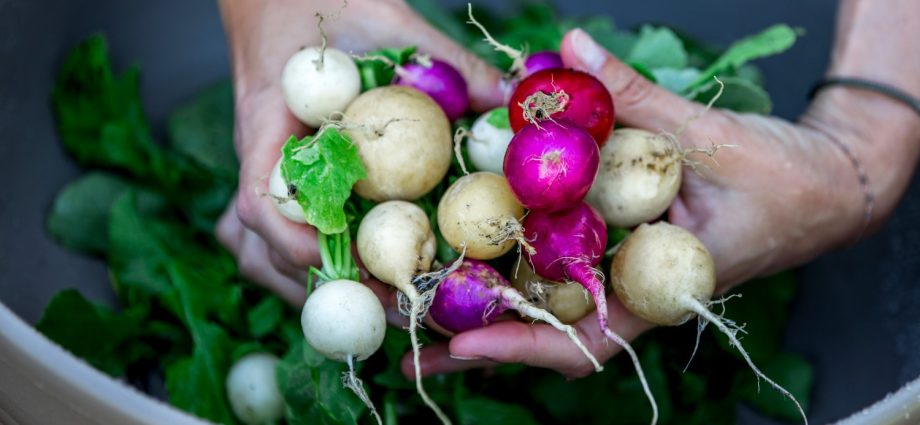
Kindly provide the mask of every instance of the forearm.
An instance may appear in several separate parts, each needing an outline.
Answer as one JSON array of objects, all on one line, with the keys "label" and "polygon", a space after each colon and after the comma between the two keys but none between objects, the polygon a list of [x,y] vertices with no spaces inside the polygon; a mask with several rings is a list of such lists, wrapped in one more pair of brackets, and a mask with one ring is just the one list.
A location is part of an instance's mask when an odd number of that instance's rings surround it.
[{"label": "forearm", "polygon": [[[862,171],[856,170],[841,148],[834,159],[830,180],[838,186],[827,190],[837,191],[839,204],[830,206],[842,210],[838,243],[850,242],[863,231],[866,207],[865,194],[859,184],[860,172],[866,174],[868,194],[872,197],[872,220],[869,224],[870,229],[878,227],[894,208],[907,186],[920,154],[920,117],[916,112],[893,98],[875,92],[839,86],[831,86],[821,91],[802,121],[846,147],[863,167]],[[834,51],[827,75],[865,78],[896,87],[920,99],[920,56],[913,45],[920,37],[920,5],[914,0],[843,0],[840,5]]]}]

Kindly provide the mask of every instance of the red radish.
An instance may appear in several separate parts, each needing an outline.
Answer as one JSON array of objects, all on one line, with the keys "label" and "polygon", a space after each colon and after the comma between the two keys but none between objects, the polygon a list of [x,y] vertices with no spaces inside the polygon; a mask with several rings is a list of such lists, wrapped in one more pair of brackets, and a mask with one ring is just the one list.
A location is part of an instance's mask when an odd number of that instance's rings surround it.
[{"label": "red radish", "polygon": [[487,326],[492,323],[503,313],[508,310],[515,310],[534,319],[541,320],[566,334],[594,365],[596,371],[603,371],[602,367],[579,339],[574,328],[561,322],[550,313],[537,307],[524,298],[501,274],[484,262],[467,259],[454,270],[447,275],[438,286],[433,300],[428,312],[433,320],[441,327],[453,333],[458,333]]},{"label": "red radish", "polygon": [[541,51],[530,54],[524,62],[525,72],[525,77],[542,70],[547,69],[563,68],[564,67],[561,56],[559,53],[552,51]]},{"label": "red radish", "polygon": [[515,135],[509,145],[505,155],[503,170],[512,191],[525,208],[549,211],[556,211],[567,208],[578,203],[585,197],[594,181],[599,166],[599,150],[594,140],[587,132],[575,126],[546,120],[538,125],[527,125]]},{"label": "red radish", "polygon": [[607,337],[622,347],[631,358],[647,396],[651,402],[653,413],[652,424],[657,422],[658,412],[656,403],[648,385],[637,356],[630,344],[608,327],[608,315],[604,285],[601,278],[603,274],[595,268],[604,256],[607,239],[606,225],[600,215],[587,203],[581,202],[572,208],[554,213],[540,210],[531,211],[524,221],[524,233],[536,252],[532,254],[525,252],[525,257],[538,275],[557,281],[574,281],[580,283],[592,296],[595,302],[598,322],[601,330]]},{"label": "red radish", "polygon": [[584,72],[568,69],[545,69],[529,76],[520,82],[512,95],[509,104],[509,118],[512,129],[517,133],[529,123],[543,124],[548,121],[563,121],[587,130],[600,147],[604,144],[613,127],[614,121],[614,107],[612,99],[605,86],[593,76]]},{"label": "red radish", "polygon": [[397,77],[393,84],[413,87],[428,95],[443,109],[449,120],[453,121],[463,116],[468,109],[470,103],[466,81],[462,75],[451,65],[441,60],[424,57],[419,57],[414,60],[396,68]]}]

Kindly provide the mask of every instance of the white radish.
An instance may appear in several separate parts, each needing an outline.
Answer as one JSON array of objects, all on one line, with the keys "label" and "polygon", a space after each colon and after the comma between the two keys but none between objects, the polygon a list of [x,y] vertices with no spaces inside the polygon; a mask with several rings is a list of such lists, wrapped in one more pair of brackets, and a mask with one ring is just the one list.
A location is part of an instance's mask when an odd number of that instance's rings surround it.
[{"label": "white radish", "polygon": [[418,322],[424,315],[424,310],[433,296],[433,290],[422,294],[413,283],[414,277],[429,271],[436,252],[436,238],[430,226],[429,218],[421,208],[409,202],[401,201],[388,201],[379,204],[369,211],[363,219],[359,227],[357,237],[357,248],[359,256],[369,272],[380,280],[395,287],[404,294],[409,304],[409,332],[412,345],[417,390],[423,400],[435,413],[444,424],[450,424],[450,420],[428,395],[423,386],[419,361],[420,345],[417,335]]},{"label": "white radish", "polygon": [[507,107],[500,107],[485,113],[478,118],[473,124],[470,131],[467,144],[467,151],[472,164],[477,170],[486,171],[503,175],[503,164],[506,150],[514,134],[510,126],[507,116]]},{"label": "white radish", "polygon": [[280,157],[271,174],[269,180],[269,194],[272,198],[279,213],[287,219],[296,223],[307,223],[303,209],[296,199],[295,194],[291,187],[284,179],[281,172],[282,159]]},{"label": "white radish", "polygon": [[282,71],[281,83],[284,99],[290,111],[301,121],[310,127],[317,128],[336,113],[341,113],[360,94],[361,82],[357,67],[349,55],[336,48],[314,46],[303,48],[289,58]]},{"label": "white radish", "polygon": [[284,401],[279,389],[276,377],[276,367],[279,361],[277,357],[267,353],[251,353],[241,358],[231,367],[226,380],[227,395],[231,408],[238,419],[248,425],[265,425],[275,423],[284,416]]},{"label": "white radish", "polygon": [[367,178],[357,182],[353,190],[362,197],[376,201],[395,200],[415,200],[427,193],[441,181],[448,171],[453,153],[451,128],[445,113],[429,96],[413,88],[398,86],[385,86],[370,90],[362,94],[346,109],[341,126],[357,148],[367,172]]},{"label": "white radish", "polygon": [[580,284],[573,282],[560,282],[550,280],[536,274],[527,262],[518,260],[510,274],[512,286],[530,299],[539,307],[545,309],[558,318],[562,323],[569,324],[575,323],[595,310],[595,305],[590,293]]}]

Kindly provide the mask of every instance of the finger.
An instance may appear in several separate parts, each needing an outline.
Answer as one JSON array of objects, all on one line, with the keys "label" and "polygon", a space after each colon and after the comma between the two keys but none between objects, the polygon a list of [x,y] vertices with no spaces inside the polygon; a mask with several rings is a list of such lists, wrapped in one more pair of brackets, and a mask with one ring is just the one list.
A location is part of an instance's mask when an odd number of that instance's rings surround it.
[{"label": "finger", "polygon": [[298,282],[305,283],[309,280],[309,271],[295,266],[290,263],[277,251],[268,247],[268,257],[270,262],[275,269],[281,273]]},{"label": "finger", "polygon": [[306,291],[304,285],[279,272],[271,265],[268,248],[264,241],[254,232],[245,230],[239,246],[239,250],[236,252],[238,265],[242,274],[253,281],[260,283],[268,289],[276,294],[288,303],[294,306],[302,306],[306,299]]},{"label": "finger", "polygon": [[560,51],[564,65],[593,74],[607,87],[613,98],[617,123],[654,131],[674,132],[692,117],[701,112],[703,106],[676,95],[654,84],[615,57],[591,38],[587,33],[580,29],[574,29],[566,34],[560,46]]},{"label": "finger", "polygon": [[481,112],[503,105],[504,97],[501,72],[443,34],[425,23],[419,33],[412,34],[412,43],[416,44],[420,51],[447,62],[454,66],[464,77],[468,85],[472,110]]},{"label": "finger", "polygon": [[[447,343],[439,343],[423,348],[420,354],[419,364],[421,371],[423,377],[441,373],[450,373],[473,369],[491,367],[498,365],[497,362],[482,358],[471,358],[467,359],[451,356]],[[401,361],[401,369],[404,375],[409,379],[415,379],[413,359],[412,353],[408,352],[403,357]]]}]

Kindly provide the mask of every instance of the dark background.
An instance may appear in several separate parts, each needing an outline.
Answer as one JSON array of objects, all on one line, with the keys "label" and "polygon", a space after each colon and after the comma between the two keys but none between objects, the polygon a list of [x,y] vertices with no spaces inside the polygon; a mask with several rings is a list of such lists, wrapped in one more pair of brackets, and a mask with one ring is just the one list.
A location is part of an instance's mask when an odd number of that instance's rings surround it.
[{"label": "dark background", "polygon": [[[143,70],[142,90],[147,111],[160,133],[166,113],[201,88],[228,75],[228,61],[216,1],[26,1],[0,0],[0,177],[0,299],[28,321],[35,323],[48,299],[61,288],[78,287],[90,299],[113,300],[102,261],[73,255],[54,244],[44,232],[45,215],[57,191],[80,172],[66,157],[57,142],[48,100],[55,71],[70,46],[98,29],[106,32],[117,69],[136,62]],[[875,401],[920,373],[920,258],[920,231],[914,226],[920,217],[920,184],[916,175],[906,197],[882,231],[845,250],[825,255],[800,270],[801,288],[793,309],[786,339],[787,349],[806,355],[815,365],[819,385],[811,402],[811,422],[823,423],[840,418]],[[781,21],[802,28],[807,32],[788,53],[759,62],[775,104],[775,113],[792,120],[805,109],[807,89],[824,73],[831,47],[836,1],[824,0],[727,2],[718,0],[617,2],[559,1],[554,2],[563,15],[581,16],[603,13],[613,17],[619,27],[629,28],[642,23],[657,23],[675,27],[720,46]],[[742,408],[740,424],[772,424]],[[513,14],[512,3],[498,7]]]}]

